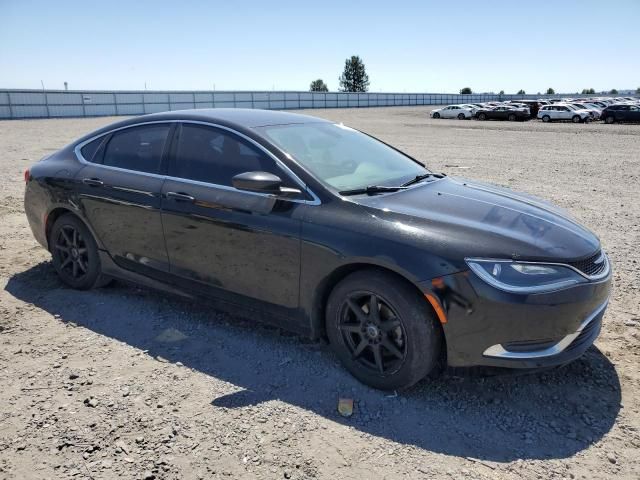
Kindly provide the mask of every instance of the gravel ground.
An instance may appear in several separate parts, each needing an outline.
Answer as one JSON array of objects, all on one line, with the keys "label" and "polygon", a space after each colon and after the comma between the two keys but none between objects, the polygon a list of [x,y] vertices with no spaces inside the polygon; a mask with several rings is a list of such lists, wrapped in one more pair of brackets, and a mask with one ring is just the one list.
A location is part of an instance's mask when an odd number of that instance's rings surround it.
[{"label": "gravel ground", "polygon": [[[57,280],[47,254],[33,239],[24,216],[22,171],[36,160],[86,132],[115,120],[111,118],[16,121],[0,122],[0,400],[0,477],[11,479],[44,478],[318,478],[322,479],[401,478],[597,478],[640,479],[640,284],[639,279],[640,237],[640,125],[590,125],[430,120],[426,106],[370,109],[314,110],[308,113],[346,123],[399,146],[437,171],[488,181],[541,196],[562,206],[599,235],[614,264],[614,290],[600,339],[581,359],[561,369],[536,374],[495,376],[449,373],[392,397],[357,384],[339,365],[327,347],[245,319],[121,283],[97,291],[78,292],[67,289]],[[340,396],[355,399],[354,416],[342,419],[335,410]]]}]

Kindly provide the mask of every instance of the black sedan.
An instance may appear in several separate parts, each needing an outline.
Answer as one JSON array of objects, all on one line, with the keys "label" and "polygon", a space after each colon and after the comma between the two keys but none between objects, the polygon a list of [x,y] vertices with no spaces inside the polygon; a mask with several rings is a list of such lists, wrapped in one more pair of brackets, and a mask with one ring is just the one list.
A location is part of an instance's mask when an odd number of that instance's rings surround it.
[{"label": "black sedan", "polygon": [[487,120],[491,119],[498,120],[508,120],[510,121],[527,120],[531,117],[528,111],[509,106],[496,106],[498,107],[481,109],[476,112],[476,118],[479,120]]},{"label": "black sedan", "polygon": [[628,104],[620,104],[616,105],[612,105],[605,108],[601,113],[600,118],[604,120],[608,124],[612,124],[616,122],[640,122],[640,105]]},{"label": "black sedan", "polygon": [[168,112],[124,120],[89,134],[42,160],[26,171],[25,211],[35,238],[52,253],[53,265],[63,283],[78,289],[90,289],[117,278],[198,299],[207,298],[254,318],[268,320],[316,339],[326,337],[347,369],[362,382],[384,390],[412,386],[439,365],[532,368],[563,364],[580,356],[598,336],[610,289],[610,265],[597,237],[560,210],[543,201],[494,186],[451,178],[428,170],[422,164],[394,148],[352,128],[313,117],[273,111],[223,109]]}]

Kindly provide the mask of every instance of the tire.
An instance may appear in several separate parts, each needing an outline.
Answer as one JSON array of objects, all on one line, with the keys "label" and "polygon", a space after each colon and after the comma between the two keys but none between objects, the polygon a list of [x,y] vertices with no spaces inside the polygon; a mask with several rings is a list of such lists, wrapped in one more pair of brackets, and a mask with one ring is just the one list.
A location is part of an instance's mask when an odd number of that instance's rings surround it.
[{"label": "tire", "polygon": [[437,113],[433,113],[432,118],[438,119],[439,117],[440,119],[440,114],[436,112]]},{"label": "tire", "polygon": [[480,120],[486,120],[487,118],[486,114],[485,113],[482,113],[478,114],[477,118]]},{"label": "tire", "polygon": [[615,123],[615,118],[612,116],[607,116],[605,119],[605,123],[607,124],[611,124]]},{"label": "tire", "polygon": [[[442,343],[442,333],[429,304],[410,284],[401,281],[394,275],[374,270],[361,270],[348,276],[334,288],[327,302],[326,315],[326,331],[332,348],[346,369],[362,383],[381,390],[407,389],[422,379],[437,366]],[[377,315],[369,316],[370,305],[378,305]]]},{"label": "tire", "polygon": [[64,283],[73,288],[81,290],[85,290],[105,285],[110,280],[101,274],[101,268],[97,245],[91,233],[81,220],[71,214],[65,214],[58,218],[52,227],[49,239],[49,244],[52,255],[53,264],[57,274]]},{"label": "tire", "polygon": [[580,123],[582,120],[580,116],[578,115],[574,115],[571,120],[572,120],[573,123]]},{"label": "tire", "polygon": [[510,121],[516,121],[517,118],[515,114],[509,114],[508,119]]},{"label": "tire", "polygon": [[457,118],[460,120],[465,120],[466,118],[465,114],[463,113],[459,113],[461,114],[458,114]]},{"label": "tire", "polygon": [[542,121],[546,123],[550,122],[551,121],[550,116],[546,115],[545,115],[542,117]]}]

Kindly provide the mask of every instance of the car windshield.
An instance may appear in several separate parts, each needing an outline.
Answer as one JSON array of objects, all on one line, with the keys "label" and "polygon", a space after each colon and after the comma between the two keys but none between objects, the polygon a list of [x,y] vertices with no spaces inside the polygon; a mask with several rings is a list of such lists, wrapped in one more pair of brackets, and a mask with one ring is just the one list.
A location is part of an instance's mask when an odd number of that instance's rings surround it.
[{"label": "car windshield", "polygon": [[339,191],[363,188],[371,185],[398,186],[418,176],[430,172],[408,157],[379,141],[358,131],[340,124],[322,123],[308,123],[303,124],[277,125],[258,127],[259,131],[317,177],[322,182]]}]

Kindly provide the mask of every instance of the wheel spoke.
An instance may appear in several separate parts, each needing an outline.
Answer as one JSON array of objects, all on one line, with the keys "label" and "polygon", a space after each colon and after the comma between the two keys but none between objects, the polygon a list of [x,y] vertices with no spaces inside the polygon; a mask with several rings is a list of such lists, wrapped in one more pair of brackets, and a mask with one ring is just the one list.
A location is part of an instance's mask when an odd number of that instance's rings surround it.
[{"label": "wheel spoke", "polygon": [[77,230],[73,229],[73,235],[72,233],[73,239],[73,246],[77,247]]},{"label": "wheel spoke", "polygon": [[375,295],[371,295],[370,297],[369,304],[369,316],[371,320],[375,322],[379,321],[380,317],[379,312],[379,306],[377,297]]},{"label": "wheel spoke", "polygon": [[69,253],[69,248],[61,245],[60,244],[56,244],[55,247],[56,249],[66,253]]},{"label": "wheel spoke", "polygon": [[369,343],[363,338],[358,345],[354,351],[352,355],[352,359],[355,359],[361,355]]},{"label": "wheel spoke", "polygon": [[87,248],[78,248],[77,250],[79,255],[82,255],[86,253],[87,252]]},{"label": "wheel spoke", "polygon": [[393,341],[387,338],[386,338],[382,340],[382,346],[388,350],[391,353],[398,358],[400,359],[404,358],[402,353],[393,342]]},{"label": "wheel spoke", "polygon": [[346,332],[357,333],[361,333],[361,326],[357,324],[341,324],[340,326],[339,324],[339,329]]},{"label": "wheel spoke", "polygon": [[70,256],[66,258],[60,266],[61,271],[63,269],[72,262],[72,260]]},{"label": "wheel spoke", "polygon": [[76,262],[74,262],[72,263],[73,267],[72,273],[73,277],[77,277],[78,275],[78,263]]},{"label": "wheel spoke", "polygon": [[87,270],[85,265],[84,264],[81,259],[77,258],[79,259],[77,261],[78,265],[83,272],[86,273]]},{"label": "wheel spoke", "polygon": [[354,313],[359,321],[364,321],[366,320],[366,316],[363,310],[362,309],[352,298],[348,298],[347,303],[352,312]]},{"label": "wheel spoke", "polygon": [[72,244],[71,240],[66,233],[64,228],[63,227],[60,231],[63,237],[65,242],[66,242],[67,246],[71,246]]},{"label": "wheel spoke", "polygon": [[380,327],[383,332],[388,332],[397,328],[401,325],[399,320],[397,318],[393,317],[392,319],[387,320],[382,323]]},{"label": "wheel spoke", "polygon": [[380,373],[384,373],[384,368],[382,356],[381,346],[379,344],[374,346],[373,347],[374,359]]}]

